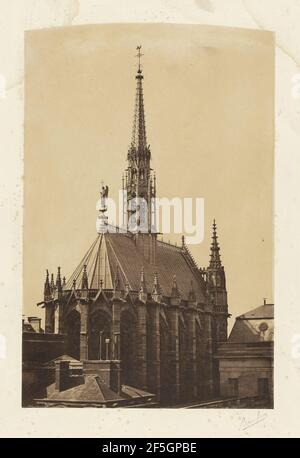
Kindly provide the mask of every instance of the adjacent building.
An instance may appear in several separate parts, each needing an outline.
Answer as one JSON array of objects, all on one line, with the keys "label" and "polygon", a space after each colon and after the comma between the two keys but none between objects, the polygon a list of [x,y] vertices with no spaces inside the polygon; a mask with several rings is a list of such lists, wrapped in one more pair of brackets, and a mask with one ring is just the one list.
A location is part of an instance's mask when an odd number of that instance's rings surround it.
[{"label": "adjacent building", "polygon": [[221,398],[260,398],[262,406],[268,407],[272,407],[273,403],[273,356],[274,334],[274,305],[265,303],[263,305],[237,317],[234,325],[227,342],[220,344],[216,358],[219,362],[220,384],[220,392]]}]

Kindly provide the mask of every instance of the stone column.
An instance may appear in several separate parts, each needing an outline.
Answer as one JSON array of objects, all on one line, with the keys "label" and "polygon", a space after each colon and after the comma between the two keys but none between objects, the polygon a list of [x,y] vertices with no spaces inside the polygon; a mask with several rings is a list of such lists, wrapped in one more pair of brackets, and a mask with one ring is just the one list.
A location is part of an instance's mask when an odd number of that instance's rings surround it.
[{"label": "stone column", "polygon": [[45,308],[45,333],[54,333],[54,303],[52,302],[48,302],[50,303],[46,303]]},{"label": "stone column", "polygon": [[136,366],[137,386],[143,390],[147,390],[147,327],[147,311],[146,304],[140,300],[137,306],[137,330],[136,337],[137,335],[136,348]]},{"label": "stone column", "polygon": [[88,358],[88,310],[89,304],[85,302],[80,305],[80,311],[81,309],[80,318],[81,318],[80,325],[80,360],[87,360]]},{"label": "stone column", "polygon": [[112,328],[111,332],[112,334],[112,352],[111,359],[116,360],[120,360],[120,323],[121,305],[121,301],[115,298],[112,305]]},{"label": "stone column", "polygon": [[149,316],[147,326],[147,335],[148,349],[147,353],[148,363],[147,377],[148,383],[148,390],[152,393],[156,394],[158,401],[160,397],[160,320],[159,316],[160,306],[158,303],[148,303],[148,312]]},{"label": "stone column", "polygon": [[64,332],[64,304],[61,302],[60,301],[58,305],[59,309],[59,313],[58,320],[59,318],[58,327],[58,332],[59,334],[63,334]]},{"label": "stone column", "polygon": [[186,379],[187,381],[187,391],[188,395],[191,400],[196,399],[197,395],[197,384],[196,375],[197,371],[196,348],[196,316],[197,310],[193,307],[189,307],[186,313],[187,333],[187,340],[188,338],[187,347],[187,367],[188,371]]},{"label": "stone column", "polygon": [[179,401],[180,397],[180,377],[179,366],[180,362],[179,351],[179,306],[170,306],[168,311],[169,316],[170,328],[170,345],[169,356],[170,378],[170,398],[171,402],[175,402]]},{"label": "stone column", "polygon": [[213,394],[213,347],[212,324],[212,316],[211,312],[205,312],[205,324],[206,340],[207,344],[206,349],[206,366],[205,377],[206,397],[210,398]]}]

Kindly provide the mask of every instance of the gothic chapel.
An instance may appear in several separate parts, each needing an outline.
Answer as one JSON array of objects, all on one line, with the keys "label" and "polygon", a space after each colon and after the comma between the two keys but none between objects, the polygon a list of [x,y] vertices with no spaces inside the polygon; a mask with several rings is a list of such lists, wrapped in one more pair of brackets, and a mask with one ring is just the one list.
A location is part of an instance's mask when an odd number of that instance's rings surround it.
[{"label": "gothic chapel", "polygon": [[[66,339],[66,354],[81,361],[92,360],[111,360],[119,362],[121,383],[156,394],[161,403],[176,403],[184,401],[208,399],[218,394],[218,370],[214,357],[218,343],[226,341],[228,312],[225,272],[221,262],[215,221],[213,227],[209,267],[199,269],[183,239],[181,247],[158,240],[155,229],[154,212],[148,212],[150,230],[146,233],[134,233],[130,231],[105,230],[105,195],[108,189],[104,189],[102,196],[103,204],[99,210],[101,224],[95,240],[69,279],[61,278],[60,267],[55,281],[54,276],[47,273],[44,288],[45,332],[63,334]],[[140,63],[141,52],[138,46],[138,66],[136,76],[136,100],[131,144],[127,156],[128,165],[123,180],[123,188],[127,193],[127,200],[142,196],[148,204],[156,194],[156,179],[151,167],[151,153],[146,136],[143,94],[143,73]]]}]

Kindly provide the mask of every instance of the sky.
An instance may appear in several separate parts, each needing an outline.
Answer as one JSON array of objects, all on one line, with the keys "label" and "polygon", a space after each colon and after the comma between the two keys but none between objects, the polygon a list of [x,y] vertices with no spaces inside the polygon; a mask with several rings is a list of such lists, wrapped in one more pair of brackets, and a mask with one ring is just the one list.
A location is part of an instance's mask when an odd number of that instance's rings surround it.
[{"label": "sky", "polygon": [[[117,197],[126,163],[126,157],[131,138],[135,94],[136,46],[141,44],[143,48],[144,95],[147,138],[152,154],[152,166],[157,176],[157,193],[159,197],[203,197],[205,202],[205,237],[201,244],[189,246],[200,267],[208,266],[212,219],[216,219],[221,250],[221,258],[226,271],[229,311],[234,317],[262,304],[264,297],[273,302],[273,193],[274,119],[274,41],[271,32],[193,25],[149,24],[108,24],[47,29],[25,32],[25,110],[24,261],[23,265],[24,301],[23,313],[27,315],[43,316],[43,311],[35,305],[42,300],[45,270],[56,273],[58,265],[68,279],[96,236],[96,208],[102,179],[109,187],[111,197]],[[164,240],[180,241],[181,235],[165,235]]]}]

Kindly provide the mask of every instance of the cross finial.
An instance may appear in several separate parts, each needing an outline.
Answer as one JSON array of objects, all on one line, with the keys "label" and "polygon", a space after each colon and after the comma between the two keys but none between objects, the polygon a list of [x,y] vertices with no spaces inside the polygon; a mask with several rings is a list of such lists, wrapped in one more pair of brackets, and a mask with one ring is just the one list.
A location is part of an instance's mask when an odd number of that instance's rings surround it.
[{"label": "cross finial", "polygon": [[138,59],[138,73],[141,73],[141,58],[143,55],[141,52],[141,50],[142,46],[140,45],[136,47],[137,51],[137,55],[136,56]]}]

